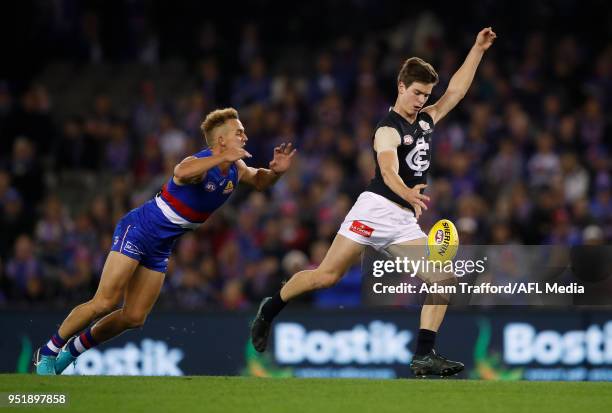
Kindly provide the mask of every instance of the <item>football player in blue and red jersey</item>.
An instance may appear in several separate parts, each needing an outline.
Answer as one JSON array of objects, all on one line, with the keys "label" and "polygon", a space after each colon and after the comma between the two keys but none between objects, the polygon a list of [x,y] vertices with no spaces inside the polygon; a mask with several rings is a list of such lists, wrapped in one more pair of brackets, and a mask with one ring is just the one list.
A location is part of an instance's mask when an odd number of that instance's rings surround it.
[{"label": "football player in blue and red jersey", "polygon": [[[235,109],[228,108],[213,111],[207,115],[201,127],[208,148],[186,158],[175,167],[173,175],[154,198],[126,214],[117,224],[113,238],[113,245],[105,263],[98,288],[92,299],[74,308],[48,342],[36,351],[34,359],[37,373],[43,375],[59,374],[83,352],[120,334],[126,330],[142,326],[158,297],[163,283],[171,251],[177,238],[204,223],[211,214],[225,203],[240,181],[254,186],[258,190],[264,190],[275,183],[289,167],[296,151],[291,144],[283,144],[274,149],[274,155],[268,169],[248,167],[242,159],[252,157],[244,148],[248,139],[244,128]],[[124,304],[116,310],[122,299]]]}]

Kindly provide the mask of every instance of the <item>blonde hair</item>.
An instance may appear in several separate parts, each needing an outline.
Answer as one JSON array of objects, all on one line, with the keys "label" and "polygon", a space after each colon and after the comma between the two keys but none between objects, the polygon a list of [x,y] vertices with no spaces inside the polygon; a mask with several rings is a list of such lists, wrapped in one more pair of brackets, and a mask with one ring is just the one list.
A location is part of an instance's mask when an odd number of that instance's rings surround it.
[{"label": "blonde hair", "polygon": [[232,119],[239,119],[237,109],[231,108],[218,109],[211,112],[205,118],[200,127],[206,142],[209,147],[215,146],[217,142],[216,135],[212,134],[216,128],[223,126],[226,121]]}]

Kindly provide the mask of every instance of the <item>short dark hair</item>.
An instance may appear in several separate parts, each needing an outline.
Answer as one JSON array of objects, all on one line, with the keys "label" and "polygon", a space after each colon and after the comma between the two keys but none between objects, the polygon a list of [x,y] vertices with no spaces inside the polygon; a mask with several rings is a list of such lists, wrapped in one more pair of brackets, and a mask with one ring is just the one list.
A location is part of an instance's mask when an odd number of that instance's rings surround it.
[{"label": "short dark hair", "polygon": [[420,58],[416,57],[411,57],[404,62],[399,72],[397,81],[399,85],[400,82],[404,83],[405,87],[409,87],[414,82],[418,82],[426,84],[437,84],[439,80],[438,75],[431,65]]}]

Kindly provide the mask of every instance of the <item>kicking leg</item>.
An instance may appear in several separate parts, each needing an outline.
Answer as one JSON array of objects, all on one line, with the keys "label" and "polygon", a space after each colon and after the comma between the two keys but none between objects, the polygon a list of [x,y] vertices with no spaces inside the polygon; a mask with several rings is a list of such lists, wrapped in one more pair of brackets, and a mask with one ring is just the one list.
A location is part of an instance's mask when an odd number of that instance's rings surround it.
[{"label": "kicking leg", "polygon": [[292,276],[282,288],[280,292],[281,299],[285,302],[289,301],[304,293],[320,289],[332,287],[342,278],[351,265],[359,258],[365,247],[341,235],[337,235],[324,258],[319,267],[313,270],[306,270],[299,272]]},{"label": "kicking leg", "polygon": [[288,301],[304,293],[333,286],[341,279],[350,266],[361,254],[366,247],[339,234],[335,238],[325,257],[318,268],[299,272],[292,276],[279,292],[273,297],[267,297],[261,303],[256,317],[252,324],[251,333],[252,342],[256,350],[261,352],[265,350],[272,320],[284,307]]},{"label": "kicking leg", "polygon": [[118,305],[128,283],[138,265],[138,261],[111,250],[106,260],[98,288],[93,298],[89,301],[74,308],[61,325],[57,333],[53,335],[47,344],[38,349],[35,355],[35,366],[38,374],[54,374],[55,358],[62,348],[71,337],[88,326],[95,320],[109,313]]}]

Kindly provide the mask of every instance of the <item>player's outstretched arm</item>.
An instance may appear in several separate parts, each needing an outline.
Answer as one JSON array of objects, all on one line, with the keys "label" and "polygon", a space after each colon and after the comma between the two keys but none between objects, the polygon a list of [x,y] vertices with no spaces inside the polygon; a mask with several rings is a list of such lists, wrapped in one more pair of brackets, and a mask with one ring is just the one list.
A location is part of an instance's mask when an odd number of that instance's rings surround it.
[{"label": "player's outstretched arm", "polygon": [[383,179],[386,185],[395,193],[403,199],[410,203],[414,209],[417,220],[421,214],[423,209],[427,211],[427,207],[424,201],[429,201],[429,197],[420,193],[420,190],[425,188],[428,185],[420,184],[412,188],[408,187],[401,178],[399,174],[399,162],[396,148],[400,145],[401,139],[397,130],[389,127],[379,127],[375,133],[374,148],[377,154],[377,158]]},{"label": "player's outstretched arm", "polygon": [[231,148],[219,154],[208,157],[200,158],[189,156],[174,167],[174,180],[176,184],[181,185],[189,184],[195,180],[200,181],[207,172],[208,170],[225,162],[234,162],[245,157],[251,157],[251,155],[245,150],[241,148]]},{"label": "player's outstretched arm", "polygon": [[432,118],[435,124],[450,112],[466,94],[473,80],[475,73],[484,53],[492,44],[497,36],[490,26],[480,31],[473,46],[467,56],[463,64],[451,78],[447,89],[442,97],[434,104],[423,109],[423,111],[429,114]]},{"label": "player's outstretched arm", "polygon": [[287,171],[291,164],[292,159],[296,152],[296,149],[292,149],[292,143],[286,144],[284,143],[274,149],[274,156],[269,165],[269,169],[248,167],[244,161],[240,160],[235,164],[238,166],[240,180],[252,186],[259,191],[263,191],[275,184],[282,175]]}]

